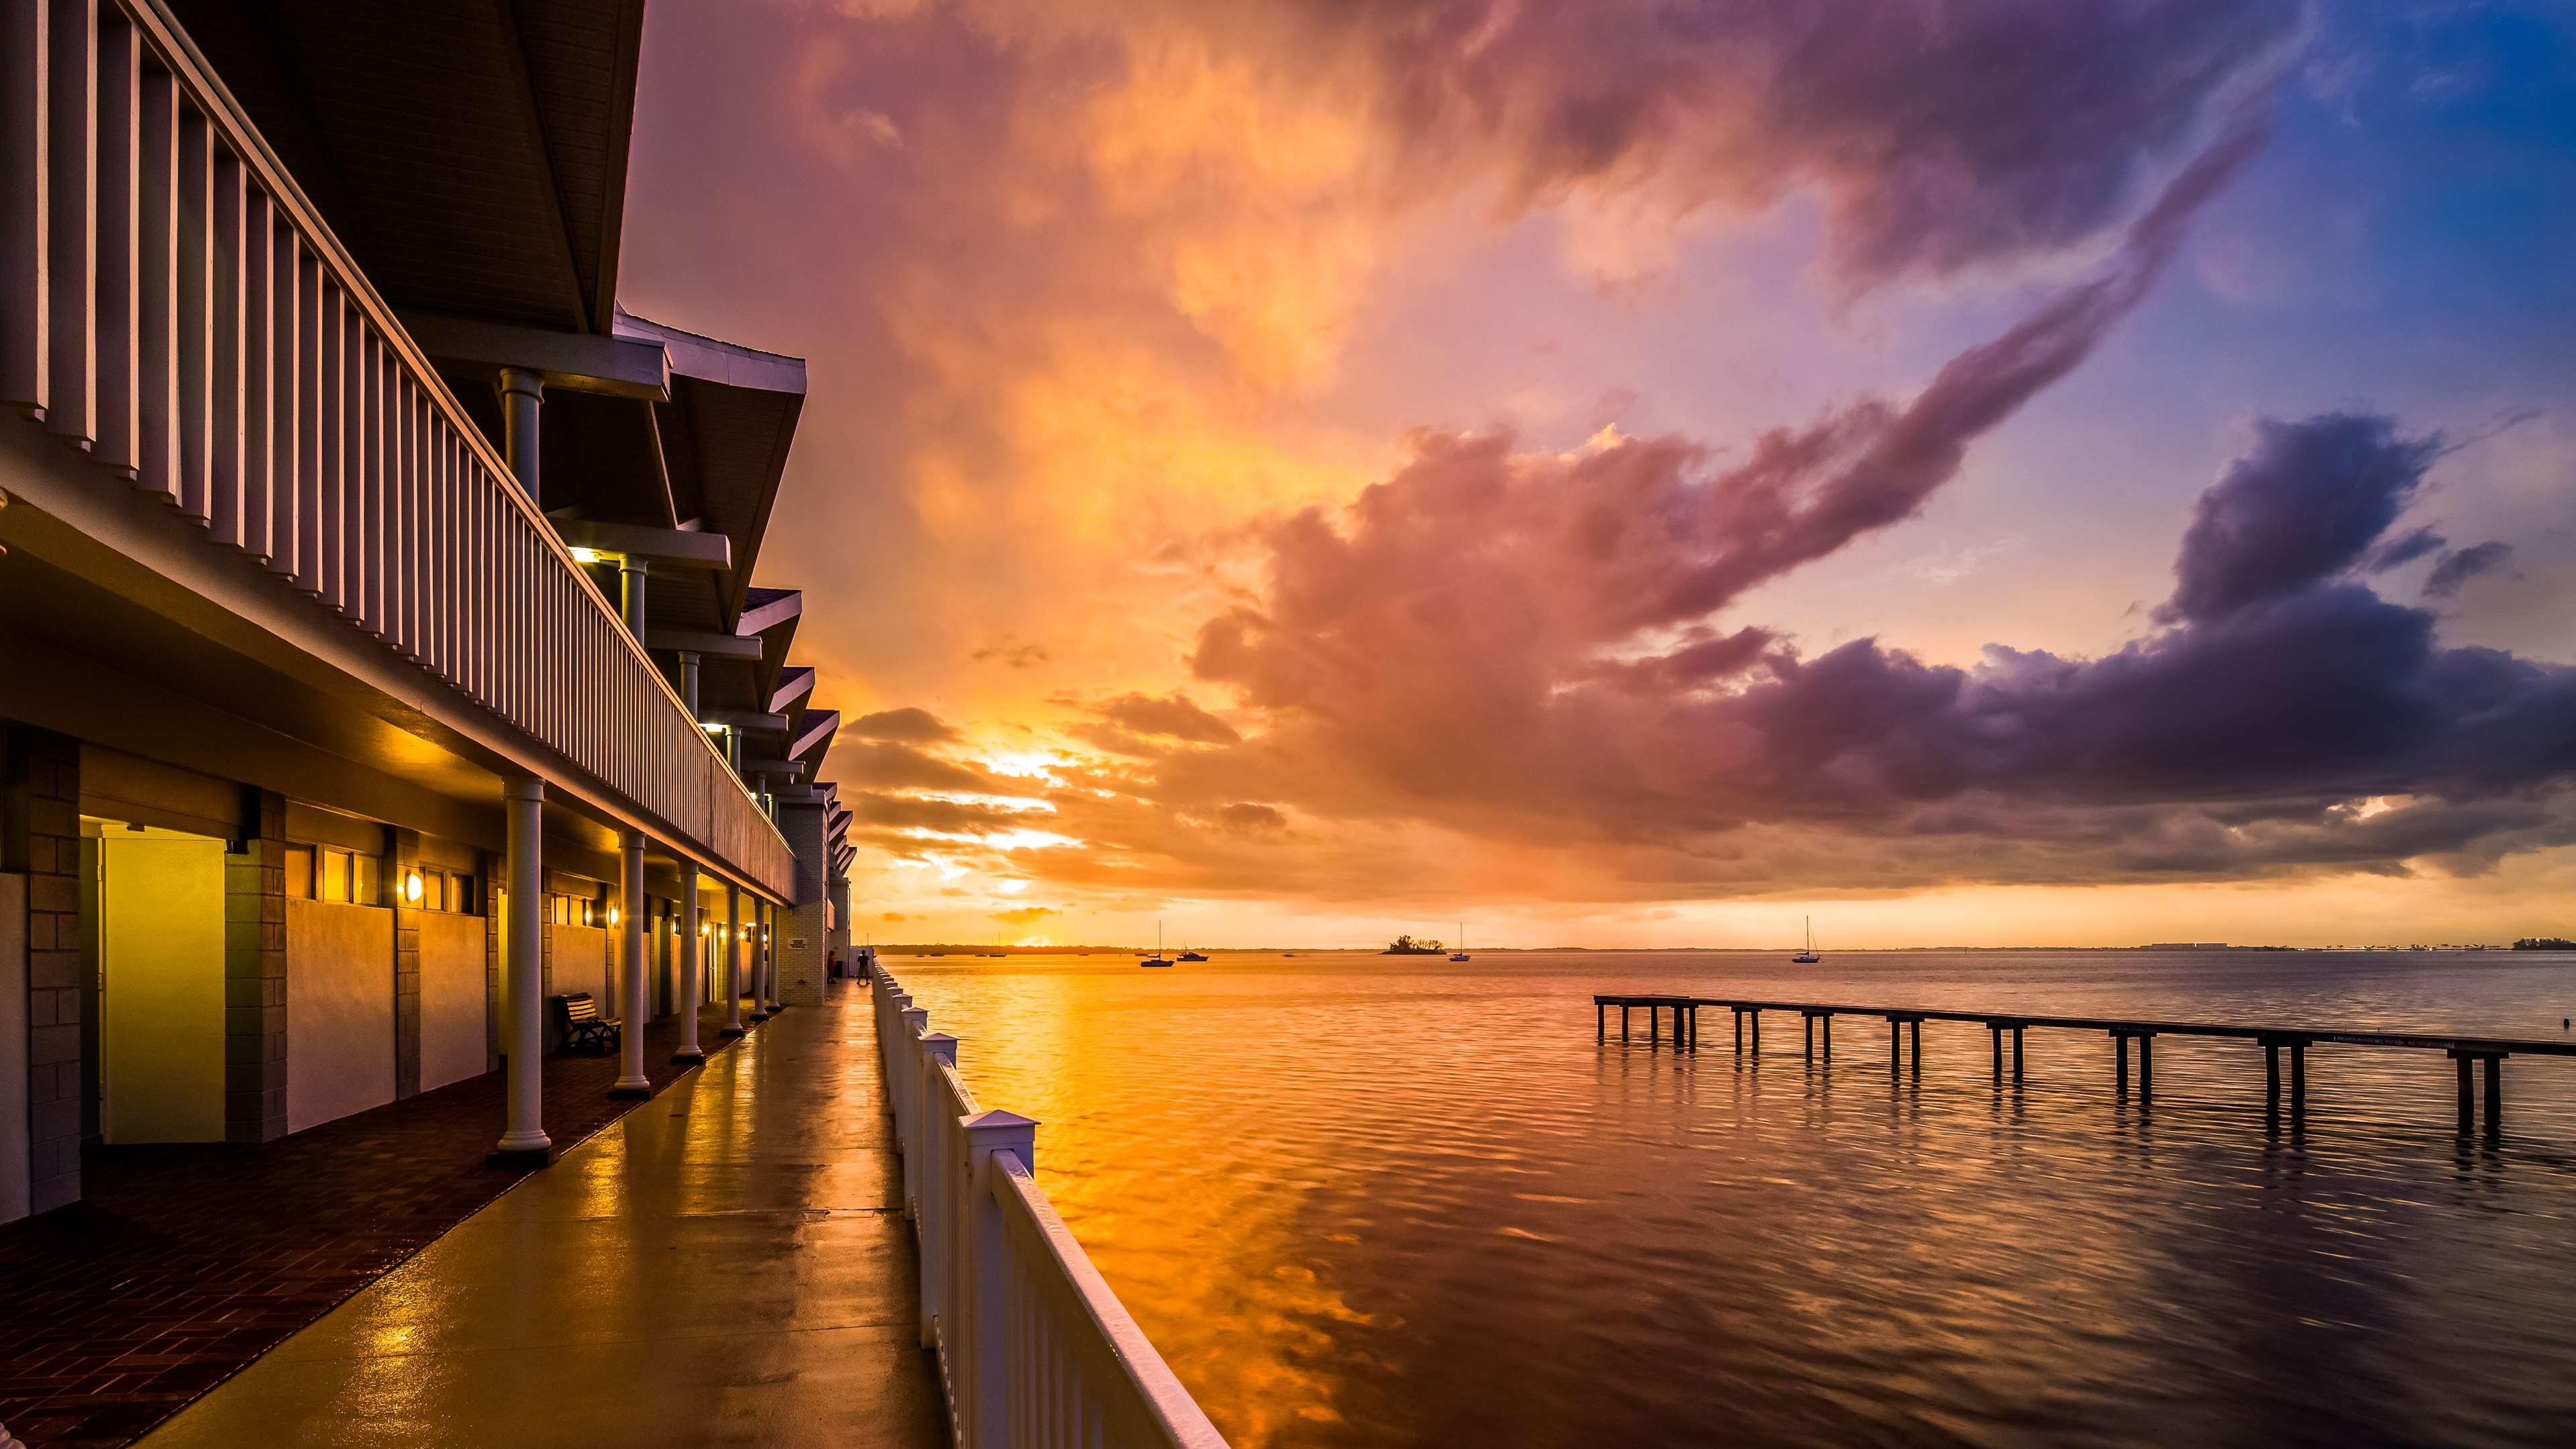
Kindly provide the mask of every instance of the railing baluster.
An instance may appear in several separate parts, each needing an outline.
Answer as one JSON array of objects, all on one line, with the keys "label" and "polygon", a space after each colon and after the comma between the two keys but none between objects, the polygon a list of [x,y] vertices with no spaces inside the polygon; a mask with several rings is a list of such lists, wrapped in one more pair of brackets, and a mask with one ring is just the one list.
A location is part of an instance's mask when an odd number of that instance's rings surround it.
[{"label": "railing baluster", "polygon": [[178,501],[182,511],[202,525],[211,525],[213,516],[215,407],[214,402],[214,255],[213,238],[215,170],[212,128],[199,109],[184,103],[179,104],[176,231],[178,239],[176,285]]},{"label": "railing baluster", "polygon": [[142,51],[138,31],[121,17],[110,14],[99,25],[97,47],[96,194],[97,198],[96,353],[95,365],[97,432],[94,457],[132,478],[139,473],[139,235]]},{"label": "railing baluster", "polygon": [[318,259],[299,243],[295,249],[298,326],[296,345],[298,489],[297,520],[298,586],[338,608],[344,602],[330,550],[336,537],[338,480],[324,475],[326,411],[337,394],[326,373],[336,358],[336,351],[326,348],[326,292]]},{"label": "railing baluster", "polygon": [[48,372],[43,395],[47,427],[59,435],[84,442],[96,438],[95,393],[96,172],[97,34],[96,0],[49,0],[45,147],[49,258]]},{"label": "railing baluster", "polygon": [[178,192],[179,106],[175,80],[164,70],[143,66],[138,77],[136,243],[136,460],[139,484],[172,504],[178,503],[180,474],[178,329],[179,237]]},{"label": "railing baluster", "polygon": [[240,223],[240,315],[239,515],[231,542],[254,557],[265,559],[270,551],[273,457],[271,385],[274,360],[272,296],[274,231],[266,196],[245,180]]},{"label": "railing baluster", "polygon": [[239,548],[244,540],[243,463],[243,215],[247,185],[238,159],[218,142],[213,159],[212,205],[208,249],[210,273],[209,348],[213,408],[209,418],[211,527],[218,541]]},{"label": "railing baluster", "polygon": [[50,232],[48,196],[49,103],[48,0],[0,0],[0,402],[35,411],[47,402],[49,359],[47,320],[51,305],[48,259]]}]

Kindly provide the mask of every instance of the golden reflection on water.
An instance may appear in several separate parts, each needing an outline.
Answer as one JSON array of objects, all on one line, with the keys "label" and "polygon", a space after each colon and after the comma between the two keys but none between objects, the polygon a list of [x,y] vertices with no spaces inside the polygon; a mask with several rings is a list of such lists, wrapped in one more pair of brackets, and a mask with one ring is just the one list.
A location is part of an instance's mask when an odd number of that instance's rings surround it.
[{"label": "golden reflection on water", "polygon": [[2523,963],[1912,955],[1846,958],[1797,977],[1765,957],[1487,956],[1470,966],[1327,956],[1217,959],[1175,972],[1139,972],[1123,957],[888,963],[947,1032],[980,1103],[1038,1117],[1041,1181],[1148,1333],[1236,1445],[1950,1441],[2512,1442],[2576,1417],[2575,1255],[2576,1061],[2508,1064],[2509,1141],[2493,1150],[2450,1136],[2449,1064],[2436,1054],[2316,1050],[2304,1131],[2266,1132],[2257,1049],[2165,1039],[2152,1103],[2114,1097],[2105,1038],[2034,1032],[2025,1086],[1994,1085],[1981,1028],[1928,1028],[1920,1070],[1890,1071],[1880,1023],[1845,1019],[1830,1064],[1802,1058],[1794,1023],[1739,1060],[1717,1013],[1697,1054],[1593,1038],[1590,992],[1686,990],[1983,1009],[2350,1024],[2538,1035],[2571,977]]}]

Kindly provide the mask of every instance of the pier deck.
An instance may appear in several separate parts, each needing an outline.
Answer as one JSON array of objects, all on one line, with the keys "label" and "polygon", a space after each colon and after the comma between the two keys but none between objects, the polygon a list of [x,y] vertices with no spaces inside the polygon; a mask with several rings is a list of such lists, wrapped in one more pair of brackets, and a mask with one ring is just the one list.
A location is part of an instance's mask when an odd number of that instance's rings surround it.
[{"label": "pier deck", "polygon": [[1596,1038],[1607,1040],[1607,1009],[1620,1008],[1623,1041],[1632,1039],[1634,1009],[1648,1010],[1648,1042],[1661,1044],[1664,1012],[1672,1013],[1672,1041],[1677,1048],[1697,1050],[1699,1008],[1716,1006],[1733,1014],[1735,1051],[1744,1051],[1749,1024],[1752,1049],[1758,1052],[1763,1013],[1795,1013],[1802,1019],[1806,1054],[1813,1057],[1819,1044],[1830,1060],[1832,1021],[1837,1017],[1876,1018],[1889,1023],[1891,1069],[1902,1066],[1909,1034],[1915,1067],[1919,1070],[1922,1022],[1940,1021],[1976,1024],[1990,1032],[1994,1075],[2001,1081],[2009,1033],[2012,1080],[2023,1081],[2023,1033],[2030,1029],[2099,1031],[2114,1041],[2116,1086],[2125,1093],[2130,1081],[2130,1043],[2137,1044],[2139,1093],[2152,1093],[2154,1039],[2163,1035],[2245,1040],[2265,1048],[2268,1108],[2277,1115],[2281,1105],[2281,1052],[2290,1054],[2290,1109],[2294,1117],[2305,1112],[2307,1047],[2318,1044],[2443,1051],[2457,1064],[2459,1130],[2470,1131],[2477,1110],[2476,1076],[2483,1075],[2484,1127],[2490,1136],[2501,1133],[2501,1062],[2510,1055],[2576,1057],[2576,1042],[2334,1027],[2292,1026],[1861,1005],[1666,994],[1595,994]]}]

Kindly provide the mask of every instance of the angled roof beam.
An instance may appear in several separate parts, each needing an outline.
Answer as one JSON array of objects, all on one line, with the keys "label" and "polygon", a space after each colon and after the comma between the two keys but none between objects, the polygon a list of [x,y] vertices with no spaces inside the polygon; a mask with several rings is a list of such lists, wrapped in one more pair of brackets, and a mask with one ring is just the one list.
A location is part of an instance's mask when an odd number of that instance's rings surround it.
[{"label": "angled roof beam", "polygon": [[801,720],[802,728],[798,731],[787,751],[789,757],[797,760],[819,762],[820,753],[828,747],[840,721],[839,712],[807,710]]},{"label": "angled roof beam", "polygon": [[800,590],[788,590],[764,603],[746,608],[737,623],[736,632],[745,637],[755,636],[796,620],[801,616],[802,594]]},{"label": "angled roof beam", "polygon": [[435,362],[464,370],[496,372],[505,366],[535,371],[549,388],[658,401],[669,400],[672,368],[668,350],[656,341],[580,334],[429,313],[407,312],[401,316],[406,328]]},{"label": "angled roof beam", "polygon": [[815,681],[815,669],[804,666],[791,666],[781,671],[778,685],[773,691],[767,706],[772,713],[784,713],[811,694]]},{"label": "angled roof beam", "polygon": [[761,657],[760,641],[727,634],[654,628],[648,627],[646,642],[650,649],[692,653],[707,657],[758,661]]},{"label": "angled roof beam", "polygon": [[791,779],[800,777],[804,774],[806,767],[803,761],[746,757],[741,761],[741,772],[746,777],[765,775]]},{"label": "angled roof beam", "polygon": [[731,568],[731,541],[725,534],[557,518],[556,528],[566,545],[572,549],[642,559],[660,567],[721,572]]}]

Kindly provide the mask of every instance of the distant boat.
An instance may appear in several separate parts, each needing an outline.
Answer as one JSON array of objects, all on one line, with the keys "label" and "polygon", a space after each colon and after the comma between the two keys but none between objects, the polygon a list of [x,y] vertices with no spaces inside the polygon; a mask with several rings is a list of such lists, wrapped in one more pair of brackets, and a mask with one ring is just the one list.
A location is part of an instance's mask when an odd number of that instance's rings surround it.
[{"label": "distant boat", "polygon": [[1463,922],[1459,922],[1459,939],[1460,949],[1449,955],[1448,960],[1453,963],[1468,962],[1471,958],[1464,948],[1464,941]]},{"label": "distant boat", "polygon": [[1157,928],[1157,945],[1154,955],[1139,962],[1141,968],[1171,968],[1175,963],[1162,957],[1162,923],[1158,921]]},{"label": "distant boat", "polygon": [[1805,949],[1792,957],[1793,963],[1802,964],[1815,964],[1821,960],[1813,947],[1812,916],[1806,918],[1807,943]]},{"label": "distant boat", "polygon": [[1209,959],[1207,955],[1186,949],[1176,959],[1181,962],[1204,962]]}]

